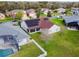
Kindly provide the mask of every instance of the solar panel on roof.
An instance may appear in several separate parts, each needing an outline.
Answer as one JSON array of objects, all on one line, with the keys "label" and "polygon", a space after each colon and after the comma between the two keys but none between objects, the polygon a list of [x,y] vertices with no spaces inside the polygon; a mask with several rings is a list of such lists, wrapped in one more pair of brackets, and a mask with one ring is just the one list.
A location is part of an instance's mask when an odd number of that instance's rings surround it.
[{"label": "solar panel on roof", "polygon": [[30,20],[26,20],[25,23],[26,23],[28,27],[37,26],[39,25],[39,19],[34,19]]}]

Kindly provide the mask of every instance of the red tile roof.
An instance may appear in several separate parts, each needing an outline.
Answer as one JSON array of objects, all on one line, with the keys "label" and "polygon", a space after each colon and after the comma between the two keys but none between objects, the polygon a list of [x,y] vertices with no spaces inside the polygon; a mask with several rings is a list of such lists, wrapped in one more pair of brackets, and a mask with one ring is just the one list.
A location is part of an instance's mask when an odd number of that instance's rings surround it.
[{"label": "red tile roof", "polygon": [[48,29],[54,25],[48,20],[40,20],[39,23],[39,27],[42,29]]}]

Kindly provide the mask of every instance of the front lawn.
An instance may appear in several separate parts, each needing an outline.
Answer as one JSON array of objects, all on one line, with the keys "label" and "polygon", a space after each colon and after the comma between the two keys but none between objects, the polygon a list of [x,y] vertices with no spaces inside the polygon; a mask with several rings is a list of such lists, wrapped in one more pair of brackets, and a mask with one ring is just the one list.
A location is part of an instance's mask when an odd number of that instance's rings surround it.
[{"label": "front lawn", "polygon": [[22,46],[21,45],[21,49],[17,52],[14,54],[10,56],[12,57],[36,57],[40,55],[40,54],[44,54],[43,53],[33,42]]},{"label": "front lawn", "polygon": [[13,20],[11,17],[7,17],[4,19],[0,19],[0,22],[7,22]]}]

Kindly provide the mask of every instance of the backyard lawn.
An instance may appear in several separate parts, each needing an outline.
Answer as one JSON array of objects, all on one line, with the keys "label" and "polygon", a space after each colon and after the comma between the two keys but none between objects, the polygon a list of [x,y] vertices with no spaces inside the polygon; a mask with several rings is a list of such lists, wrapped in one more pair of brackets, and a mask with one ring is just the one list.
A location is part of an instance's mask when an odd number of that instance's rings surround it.
[{"label": "backyard lawn", "polygon": [[50,21],[55,24],[59,25],[63,24],[63,19],[61,18],[52,18],[48,21]]},{"label": "backyard lawn", "polygon": [[36,57],[40,55],[40,54],[44,54],[43,53],[34,43],[31,43],[27,44],[21,47],[21,49],[19,50],[20,51],[14,54],[10,56],[12,57]]},{"label": "backyard lawn", "polygon": [[66,31],[56,33],[51,35],[53,36],[48,39],[50,40],[45,41],[41,38],[39,33],[37,33],[31,34],[31,37],[37,41],[47,52],[48,56],[47,54],[48,58],[50,56],[79,56],[79,31],[74,31],[64,30]]},{"label": "backyard lawn", "polygon": [[[47,57],[58,56],[60,57],[60,56],[79,56],[79,31],[71,31],[71,30],[67,30],[63,24],[61,24],[63,22],[56,19],[56,20],[54,20],[54,21],[52,20],[52,22],[54,22],[56,24],[60,25],[61,28],[61,31],[53,34],[51,34],[51,37],[50,36],[48,40],[45,40],[41,38],[40,34],[41,35],[41,33],[34,33],[34,34],[31,34],[31,37],[36,40],[47,51]],[[56,20],[58,20],[56,21]],[[60,24],[61,24],[61,25]]]}]

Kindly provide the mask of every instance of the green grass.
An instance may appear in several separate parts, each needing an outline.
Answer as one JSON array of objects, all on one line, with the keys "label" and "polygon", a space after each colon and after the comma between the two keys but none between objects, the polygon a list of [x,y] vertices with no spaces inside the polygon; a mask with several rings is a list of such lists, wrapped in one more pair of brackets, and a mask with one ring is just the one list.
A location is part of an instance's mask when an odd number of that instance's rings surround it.
[{"label": "green grass", "polygon": [[59,25],[63,24],[63,19],[59,18],[54,18],[50,19],[51,22],[55,24]]},{"label": "green grass", "polygon": [[21,49],[16,53],[10,56],[13,57],[36,57],[40,55],[40,54],[44,54],[43,53],[34,43],[31,43],[27,44],[21,47]]},{"label": "green grass", "polygon": [[53,11],[52,16],[59,16],[61,14],[54,12]]},{"label": "green grass", "polygon": [[47,57],[50,57],[55,56],[53,57],[58,56],[56,57],[60,56],[58,57],[67,56],[79,56],[79,31],[73,31],[67,30],[63,24],[62,19],[56,18],[53,20],[54,19],[50,19],[51,22],[60,26],[61,27],[61,31],[56,33],[52,34],[50,38],[49,36],[49,39],[44,41],[44,39],[42,39],[40,35],[42,34],[38,33],[35,33],[30,36],[37,41],[47,52]]},{"label": "green grass", "polygon": [[49,54],[46,56],[50,57],[48,56],[79,56],[79,31],[74,31],[64,30],[66,31],[56,33],[51,35],[53,36],[49,38],[49,41],[48,39],[46,43],[42,38],[41,38],[39,33],[32,34],[31,37],[37,41],[47,52]]},{"label": "green grass", "polygon": [[72,12],[70,11],[68,11],[66,15],[68,16],[72,16]]},{"label": "green grass", "polygon": [[0,22],[7,22],[13,20],[11,17],[7,17],[4,19],[0,19]]},{"label": "green grass", "polygon": [[72,14],[71,9],[66,9],[66,15],[68,16],[72,16]]},{"label": "green grass", "polygon": [[46,14],[42,13],[41,12],[40,16],[48,16]]}]

